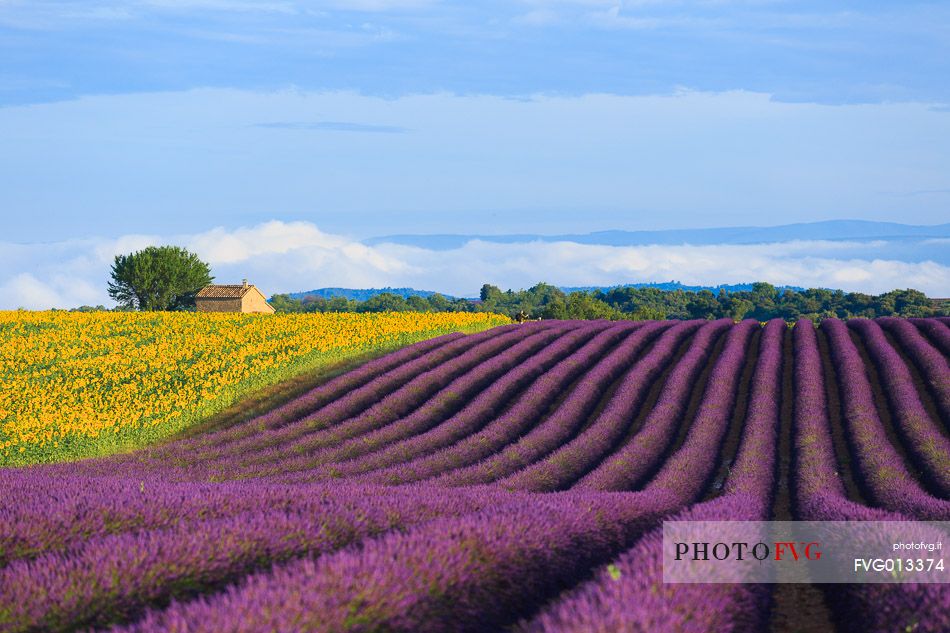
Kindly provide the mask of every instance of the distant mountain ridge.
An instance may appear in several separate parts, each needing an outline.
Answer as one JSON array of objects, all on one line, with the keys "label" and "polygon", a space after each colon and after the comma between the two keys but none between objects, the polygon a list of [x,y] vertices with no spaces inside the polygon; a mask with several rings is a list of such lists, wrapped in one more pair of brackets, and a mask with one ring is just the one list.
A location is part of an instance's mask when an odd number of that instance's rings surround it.
[{"label": "distant mountain ridge", "polygon": [[608,230],[581,234],[544,235],[538,234],[510,234],[494,235],[472,234],[405,234],[374,237],[362,241],[368,245],[391,243],[437,250],[449,250],[460,248],[469,241],[476,240],[499,243],[548,242],[564,241],[585,244],[618,246],[674,245],[755,244],[801,240],[863,241],[878,240],[898,242],[945,238],[950,238],[950,223],[935,225],[917,225],[857,220],[831,220],[819,222],[792,224],[768,227],[740,227],[643,231]]}]

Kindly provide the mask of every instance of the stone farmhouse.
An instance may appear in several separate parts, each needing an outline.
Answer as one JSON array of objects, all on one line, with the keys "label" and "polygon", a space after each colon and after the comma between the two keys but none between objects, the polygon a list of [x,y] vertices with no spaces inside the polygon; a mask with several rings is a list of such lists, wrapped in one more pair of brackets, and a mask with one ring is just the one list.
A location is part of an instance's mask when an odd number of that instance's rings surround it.
[{"label": "stone farmhouse", "polygon": [[196,307],[199,312],[273,313],[275,309],[266,301],[266,297],[255,285],[249,285],[246,279],[239,285],[210,285],[203,288],[195,295]]}]

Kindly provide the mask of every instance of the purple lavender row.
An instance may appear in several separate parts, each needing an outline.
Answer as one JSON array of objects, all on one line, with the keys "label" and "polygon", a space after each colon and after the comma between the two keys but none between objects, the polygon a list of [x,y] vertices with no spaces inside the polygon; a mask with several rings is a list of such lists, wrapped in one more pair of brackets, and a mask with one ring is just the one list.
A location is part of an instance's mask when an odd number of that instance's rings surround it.
[{"label": "purple lavender row", "polygon": [[[814,327],[808,320],[799,320],[793,332],[795,367],[795,421],[793,437],[796,479],[794,489],[797,519],[817,521],[907,521],[907,516],[890,511],[868,507],[848,499],[836,465],[828,415],[828,406],[823,381],[823,368]],[[922,633],[942,633],[950,628],[950,591],[946,585],[835,585],[832,603],[838,613],[837,620],[851,630],[863,633],[911,630]]]},{"label": "purple lavender row", "polygon": [[372,380],[445,345],[464,337],[462,333],[454,332],[413,344],[368,362],[325,383],[262,415],[255,418],[248,423],[234,426],[219,432],[207,433],[175,443],[178,448],[188,447],[194,449],[211,447],[221,442],[235,440],[255,434],[262,428],[273,428],[302,417]]},{"label": "purple lavender row", "polygon": [[[531,496],[457,519],[438,519],[399,535],[393,534],[366,542],[359,550],[345,551],[313,561],[302,561],[256,576],[224,593],[148,615],[128,631],[237,631],[315,629],[319,630],[458,631],[494,629],[512,621],[575,580],[592,566],[610,559],[668,513],[679,509],[702,489],[708,477],[702,467],[723,439],[700,429],[692,432],[680,450],[692,464],[682,464],[691,484],[673,486],[667,477],[640,493],[603,493],[580,491]],[[738,326],[717,366],[732,368],[735,350],[742,359],[744,347],[757,324],[752,322]],[[729,379],[729,370],[713,371]],[[721,402],[724,398],[711,394],[711,398]]]},{"label": "purple lavender row", "polygon": [[724,495],[746,495],[750,501],[754,500],[763,505],[760,513],[767,517],[775,489],[774,474],[777,453],[779,420],[782,402],[782,367],[784,354],[783,343],[788,327],[783,319],[773,319],[766,324],[762,332],[741,441],[736,457],[724,485]]},{"label": "purple lavender row", "polygon": [[905,319],[887,317],[875,320],[877,323],[892,334],[905,352],[916,365],[927,388],[933,395],[938,412],[946,424],[950,424],[950,367],[946,357],[930,344],[924,335]]},{"label": "purple lavender row", "polygon": [[670,374],[656,403],[636,435],[592,471],[577,482],[574,488],[592,490],[628,490],[637,487],[654,470],[674,440],[678,424],[685,413],[688,405],[688,398],[683,394],[689,394],[702,369],[703,363],[707,362],[717,339],[733,326],[730,319],[722,319],[702,326],[695,336],[689,348]]},{"label": "purple lavender row", "polygon": [[[765,631],[768,623],[769,587],[761,584],[665,584],[662,579],[663,549],[662,528],[653,530],[609,565],[599,570],[594,578],[562,596],[531,619],[513,629],[521,633],[605,633],[619,631],[642,631],[694,633]],[[701,504],[667,519],[675,521],[762,520],[756,503],[743,494],[728,495]]]},{"label": "purple lavender row", "polygon": [[[890,345],[881,328],[877,323],[862,318],[847,322],[850,328],[860,333],[872,362],[876,364],[883,388],[890,403],[893,416],[902,435],[907,438],[908,450],[916,461],[922,465],[931,484],[942,496],[950,496],[950,441],[941,432],[938,426],[925,409],[911,374],[900,354]],[[950,373],[944,372],[943,378],[950,389]]]},{"label": "purple lavender row", "polygon": [[239,455],[215,463],[214,467],[221,477],[267,477],[312,469],[324,463],[360,456],[389,444],[426,431],[442,423],[465,406],[468,401],[499,377],[561,334],[558,330],[544,330],[515,341],[503,337],[474,348],[451,363],[420,375],[401,390],[359,416],[290,443],[250,455]]},{"label": "purple lavender row", "polygon": [[0,571],[0,628],[4,631],[68,631],[129,621],[150,605],[164,605],[171,599],[184,599],[221,587],[247,574],[287,559],[320,555],[366,538],[443,516],[463,516],[491,502],[470,503],[471,494],[451,496],[438,491],[417,489],[412,495],[333,494],[322,497],[299,494],[291,507],[274,506],[262,497],[259,508],[224,518],[188,521],[161,530],[132,532],[98,538],[84,543],[64,554],[51,553],[30,561],[17,561]]},{"label": "purple lavender row", "polygon": [[476,432],[495,417],[504,405],[514,399],[526,389],[534,389],[531,384],[565,357],[573,353],[596,333],[605,329],[607,325],[594,325],[575,330],[557,339],[523,364],[510,371],[476,397],[463,409],[447,420],[431,430],[406,439],[370,454],[351,460],[323,465],[308,471],[270,478],[271,480],[289,483],[324,480],[332,478],[344,478],[392,466],[441,449]]},{"label": "purple lavender row", "polygon": [[545,411],[571,383],[586,373],[601,360],[605,352],[634,331],[627,323],[612,326],[598,334],[577,351],[537,379],[530,389],[520,395],[517,401],[503,414],[490,422],[475,434],[467,436],[450,447],[384,469],[358,476],[355,480],[370,483],[398,484],[424,480],[438,475],[448,470],[468,465],[486,457],[511,442],[542,419]]},{"label": "purple lavender row", "polygon": [[[519,328],[484,340],[444,363],[420,374],[399,388],[384,395],[366,410],[331,427],[313,431],[308,428],[306,433],[293,433],[277,444],[268,444],[265,450],[247,451],[247,463],[258,464],[281,460],[295,455],[306,454],[373,430],[407,415],[430,399],[442,397],[455,380],[466,375],[485,361],[534,333],[543,334],[552,329],[550,325],[533,324],[526,328]],[[233,465],[234,459],[225,459],[225,466]]]},{"label": "purple lavender row", "polygon": [[456,632],[494,630],[568,585],[658,521],[672,501],[660,495],[567,493],[530,497],[457,519],[437,519],[401,534],[391,534],[365,542],[362,547],[310,560],[302,560],[248,578],[246,582],[213,596],[151,612],[135,624],[116,631],[140,632],[228,631],[236,633],[267,630]]},{"label": "purple lavender row", "polygon": [[837,464],[831,431],[823,365],[814,325],[810,321],[803,319],[798,321],[793,331],[795,402],[793,442],[796,472],[794,488],[797,518],[804,520],[834,520],[839,516],[857,516],[864,520],[875,520],[889,515],[886,511],[873,509],[849,499]]},{"label": "purple lavender row", "polygon": [[583,381],[572,391],[567,399],[550,416],[512,444],[500,449],[488,457],[470,466],[447,472],[431,480],[432,484],[453,486],[489,483],[531,464],[560,447],[575,434],[594,411],[609,386],[626,372],[634,371],[642,351],[662,331],[669,328],[669,324],[662,322],[653,322],[639,329],[608,354],[586,374]]},{"label": "purple lavender row", "polygon": [[451,380],[477,364],[485,354],[489,354],[536,331],[548,329],[548,324],[532,324],[533,327],[506,326],[500,333],[497,328],[469,336],[449,344],[381,377],[304,417],[276,428],[268,428],[245,440],[217,445],[196,456],[183,456],[183,465],[190,466],[198,461],[211,462],[223,459],[229,462],[246,455],[255,463],[279,458],[288,443],[335,427],[359,427],[360,423],[372,425],[377,418],[382,423],[417,404],[444,385],[438,382],[437,378]]},{"label": "purple lavender row", "polygon": [[[316,500],[343,495],[358,495],[404,499],[412,492],[410,488],[399,489],[359,487],[343,483],[332,485],[285,486],[252,482],[215,484],[199,483],[171,483],[157,479],[95,478],[72,476],[51,476],[31,470],[0,472],[0,486],[4,491],[4,504],[0,508],[0,566],[17,559],[34,557],[43,553],[68,550],[83,541],[131,531],[165,529],[195,521],[224,518],[266,507],[272,510],[294,509],[302,498]],[[458,491],[457,498],[468,498],[468,491]],[[432,495],[443,495],[435,490]]]},{"label": "purple lavender row", "polygon": [[419,435],[448,420],[466,403],[508,372],[527,360],[562,334],[550,329],[531,335],[487,358],[471,370],[453,381],[423,404],[405,416],[385,426],[295,457],[286,458],[268,469],[250,471],[249,475],[263,477],[302,471],[309,471],[323,464],[350,460],[378,450],[396,442]]},{"label": "purple lavender row", "polygon": [[29,557],[43,552],[64,549],[77,541],[126,531],[165,528],[193,516],[203,519],[225,517],[255,509],[265,500],[273,508],[293,507],[301,494],[319,497],[333,496],[340,491],[358,490],[362,493],[401,495],[412,487],[393,488],[358,486],[345,482],[299,486],[291,486],[255,481],[215,484],[196,482],[171,482],[155,477],[141,479],[132,475],[123,464],[115,477],[92,477],[61,472],[48,473],[45,469],[0,470],[0,487],[4,492],[4,504],[0,506],[0,564],[11,558]]},{"label": "purple lavender row", "polygon": [[[693,486],[680,485],[676,480],[680,473],[664,470],[655,482],[644,493],[631,495],[631,499],[671,499],[670,508],[682,504],[695,496],[701,489],[711,470],[715,465],[715,461],[708,458],[710,454],[715,455],[725,430],[725,423],[729,418],[735,396],[735,388],[710,389],[697,418],[701,422],[695,426],[681,449],[672,460],[692,473],[699,473]],[[758,326],[755,322],[746,322],[733,330],[713,373],[716,381],[734,385],[742,368],[745,356],[745,349],[751,334]],[[413,621],[407,629],[427,630],[434,626],[444,626],[446,622],[434,622],[420,619]],[[468,593],[463,597],[453,596],[454,601],[468,599]],[[392,622],[387,621],[383,626],[392,626]],[[462,613],[456,617],[464,618],[466,614]],[[415,571],[415,565],[408,566]],[[373,612],[378,611],[375,604]]]},{"label": "purple lavender row", "polygon": [[906,320],[918,328],[918,330],[927,336],[945,357],[950,357],[950,328],[936,319],[930,318],[912,318]]},{"label": "purple lavender row", "polygon": [[[4,491],[5,502],[0,508],[0,566],[13,559],[34,557],[44,552],[65,549],[82,540],[133,530],[169,527],[196,513],[206,518],[222,517],[250,510],[258,506],[261,500],[255,493],[258,487],[215,486],[208,484],[171,484],[153,479],[109,478],[92,478],[63,474],[51,475],[37,469],[0,472],[0,486]],[[293,503],[300,491],[287,488],[282,492],[271,486],[266,493],[278,502]]]},{"label": "purple lavender row", "polygon": [[901,458],[887,436],[875,404],[863,361],[848,333],[847,325],[836,319],[825,319],[820,326],[828,338],[832,361],[837,372],[845,421],[849,430],[849,439],[853,447],[860,475],[874,501],[886,508],[907,514],[923,520],[945,520],[950,517],[950,502],[935,497],[924,491],[908,471]]},{"label": "purple lavender row", "polygon": [[184,465],[278,445],[314,431],[327,428],[349,418],[362,414],[393,393],[407,387],[411,381],[441,365],[454,361],[478,345],[493,341],[499,337],[519,338],[537,329],[546,329],[548,324],[532,324],[541,327],[524,328],[516,325],[504,326],[457,339],[380,376],[332,401],[303,417],[287,421],[282,417],[273,420],[267,415],[261,416],[254,425],[257,431],[254,435],[232,442],[220,442],[197,454],[186,447],[181,451],[174,450],[174,445],[170,446],[171,457],[181,459]]},{"label": "purple lavender row", "polygon": [[837,465],[830,427],[821,356],[814,327],[809,320],[798,321],[793,331],[795,370],[795,421],[793,438],[796,476],[794,489],[797,519],[813,521],[860,520],[904,520],[915,518],[913,514],[870,507],[849,499]]},{"label": "purple lavender row", "polygon": [[[742,631],[762,628],[766,593],[756,585],[664,586],[661,581],[661,534],[658,530],[647,537],[598,578],[567,600],[556,604],[524,628],[529,631],[656,630],[699,631]],[[769,362],[777,370],[779,354],[773,353],[773,360],[760,356],[750,407],[766,406],[773,414],[760,417],[762,412],[751,409],[737,462],[727,483],[727,494],[723,498],[702,504],[678,516],[677,520],[761,520],[767,511],[767,491],[771,485],[771,469],[774,462],[774,421],[769,424],[758,423],[777,416],[778,387],[773,378],[764,390],[759,379],[767,370],[762,364]],[[947,593],[933,588],[874,587],[857,590],[863,597],[860,608],[851,610],[841,621],[858,623],[854,630],[917,630],[915,614],[921,600],[931,602],[924,605],[924,630],[941,631],[947,626]],[[808,454],[816,444],[815,421],[824,418],[827,426],[821,382],[821,366],[815,345],[811,366],[804,371],[806,397],[798,415],[805,431],[799,438],[801,453]],[[830,435],[825,433],[823,448],[829,460],[808,460],[799,471],[804,478],[814,477],[813,465],[832,486],[844,491],[834,472]],[[810,324],[805,324],[813,341],[814,333]],[[814,488],[813,481],[798,489]],[[888,615],[881,619],[882,605]]]},{"label": "purple lavender row", "polygon": [[628,430],[644,402],[651,387],[674,356],[679,346],[704,322],[696,321],[682,322],[665,331],[653,347],[630,371],[618,387],[610,401],[595,421],[574,439],[556,450],[546,458],[498,481],[498,485],[506,489],[540,491],[547,491],[567,488],[588,470],[598,464]]},{"label": "purple lavender row", "polygon": [[678,498],[692,501],[703,492],[706,484],[711,478],[718,464],[716,457],[719,453],[733,415],[742,371],[745,364],[746,353],[754,332],[760,328],[759,323],[753,320],[745,320],[731,328],[722,353],[714,365],[697,411],[682,446],[664,462],[660,470],[647,486],[648,490],[666,489],[670,491]]},{"label": "purple lavender row", "polygon": [[[696,632],[761,630],[765,627],[769,594],[768,587],[752,584],[686,585],[664,584],[662,578],[662,528],[652,531],[593,579],[555,601],[518,629],[525,632],[646,630]],[[783,320],[773,320],[767,324],[763,332],[753,380],[751,396],[736,462],[727,479],[724,496],[697,505],[668,519],[673,521],[764,520],[768,517],[774,482],[774,471],[781,385],[782,342],[786,326]]]}]

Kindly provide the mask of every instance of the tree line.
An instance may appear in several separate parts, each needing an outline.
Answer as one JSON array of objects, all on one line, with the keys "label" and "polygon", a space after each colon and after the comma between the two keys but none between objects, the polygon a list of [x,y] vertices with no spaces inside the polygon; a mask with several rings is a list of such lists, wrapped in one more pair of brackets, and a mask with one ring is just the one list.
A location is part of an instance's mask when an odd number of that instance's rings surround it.
[{"label": "tree line", "polygon": [[391,293],[381,293],[362,302],[341,297],[325,298],[312,296],[296,299],[286,295],[274,295],[269,302],[279,312],[483,311],[545,319],[607,319],[611,320],[682,319],[751,318],[763,321],[776,317],[791,321],[801,318],[812,319],[893,316],[915,317],[950,316],[950,306],[937,304],[923,293],[914,289],[895,290],[875,296],[866,294],[814,288],[800,291],[789,289],[779,290],[769,283],[760,282],[752,285],[752,290],[714,293],[708,290],[697,292],[651,288],[619,287],[603,290],[565,292],[547,283],[540,283],[526,290],[507,290],[488,284],[482,286],[478,300],[450,299],[437,294],[428,297],[412,296],[407,298]]}]

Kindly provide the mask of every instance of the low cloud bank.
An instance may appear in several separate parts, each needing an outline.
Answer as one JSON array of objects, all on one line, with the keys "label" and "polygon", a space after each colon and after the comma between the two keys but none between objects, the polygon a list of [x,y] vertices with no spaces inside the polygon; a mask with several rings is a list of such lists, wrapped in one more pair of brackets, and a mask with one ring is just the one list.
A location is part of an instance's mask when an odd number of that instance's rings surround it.
[{"label": "low cloud bank", "polygon": [[794,241],[755,245],[605,246],[560,242],[492,243],[474,240],[457,249],[438,251],[387,243],[369,246],[340,235],[326,233],[312,223],[275,221],[234,229],[218,228],[192,235],[139,235],[37,244],[0,243],[0,309],[72,308],[81,305],[113,305],[106,291],[113,256],[157,244],[177,244],[194,251],[211,264],[217,282],[234,283],[246,277],[269,294],[333,286],[352,287],[408,286],[435,290],[459,296],[474,296],[486,281],[504,288],[526,288],[540,281],[566,286],[599,285],[675,280],[695,285],[765,281],[778,285],[833,288],[877,294],[897,288],[915,288],[933,296],[950,296],[950,267],[932,261],[912,262],[866,256],[876,248],[876,242]]}]

